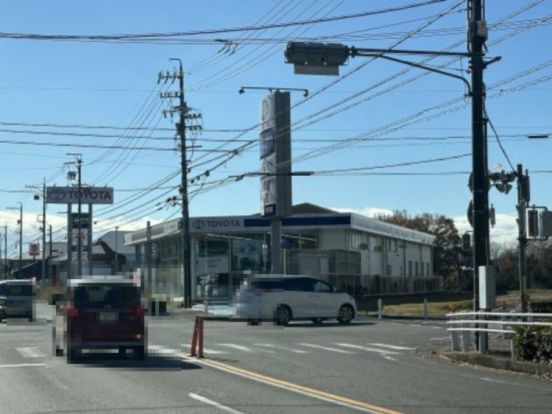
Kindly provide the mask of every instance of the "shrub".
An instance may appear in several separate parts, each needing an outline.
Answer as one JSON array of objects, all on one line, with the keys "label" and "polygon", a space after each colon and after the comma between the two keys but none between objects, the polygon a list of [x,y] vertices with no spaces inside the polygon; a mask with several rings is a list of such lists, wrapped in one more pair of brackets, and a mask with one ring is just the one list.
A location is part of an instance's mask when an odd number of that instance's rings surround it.
[{"label": "shrub", "polygon": [[518,359],[535,362],[552,364],[552,328],[534,327],[521,327],[516,329],[516,335],[514,341],[515,352]]}]

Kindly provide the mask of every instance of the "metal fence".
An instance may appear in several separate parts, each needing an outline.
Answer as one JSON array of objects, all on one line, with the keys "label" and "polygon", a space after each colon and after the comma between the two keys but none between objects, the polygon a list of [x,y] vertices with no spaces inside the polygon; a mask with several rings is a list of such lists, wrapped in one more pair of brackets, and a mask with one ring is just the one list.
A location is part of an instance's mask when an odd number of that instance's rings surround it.
[{"label": "metal fence", "polygon": [[526,327],[530,326],[541,327],[552,327],[552,322],[546,320],[552,320],[552,313],[528,313],[506,312],[459,312],[446,314],[449,319],[447,322],[448,326],[447,330],[451,336],[451,351],[468,351],[475,348],[475,334],[480,333],[495,334],[497,339],[504,341],[509,342],[509,348],[512,358],[514,357],[514,339],[516,334],[515,327]]}]

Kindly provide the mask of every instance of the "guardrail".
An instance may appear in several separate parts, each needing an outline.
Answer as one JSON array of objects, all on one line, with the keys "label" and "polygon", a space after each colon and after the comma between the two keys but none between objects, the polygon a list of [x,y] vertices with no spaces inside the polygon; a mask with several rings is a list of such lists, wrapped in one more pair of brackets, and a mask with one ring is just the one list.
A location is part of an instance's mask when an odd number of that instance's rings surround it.
[{"label": "guardrail", "polygon": [[465,312],[447,313],[449,319],[447,323],[450,327],[446,329],[451,335],[451,351],[468,351],[475,346],[475,340],[474,333],[479,332],[502,334],[503,339],[510,341],[510,350],[512,358],[514,357],[514,339],[516,332],[512,327],[521,326],[533,326],[552,327],[552,322],[543,321],[543,319],[552,319],[552,313],[528,313],[506,312]]}]

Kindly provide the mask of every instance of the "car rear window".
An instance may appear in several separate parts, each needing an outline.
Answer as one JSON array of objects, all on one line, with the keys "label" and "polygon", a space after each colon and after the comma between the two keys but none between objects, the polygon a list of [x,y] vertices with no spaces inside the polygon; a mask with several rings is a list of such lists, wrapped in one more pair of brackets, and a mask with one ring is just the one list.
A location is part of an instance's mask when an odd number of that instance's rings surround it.
[{"label": "car rear window", "polygon": [[74,307],[84,309],[104,308],[108,307],[116,309],[123,309],[128,308],[140,303],[139,288],[132,286],[108,285],[91,285],[87,286],[79,286],[75,288],[74,295]]},{"label": "car rear window", "polygon": [[0,295],[9,296],[33,296],[33,290],[32,285],[27,283],[15,284],[9,283],[11,284],[6,284],[0,285]]}]

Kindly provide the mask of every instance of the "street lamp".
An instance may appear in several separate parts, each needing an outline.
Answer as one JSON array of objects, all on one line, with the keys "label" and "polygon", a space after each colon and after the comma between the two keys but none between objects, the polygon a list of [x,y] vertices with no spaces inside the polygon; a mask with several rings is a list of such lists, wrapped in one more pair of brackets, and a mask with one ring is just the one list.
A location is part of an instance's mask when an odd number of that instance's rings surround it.
[{"label": "street lamp", "polygon": [[[42,198],[42,223],[41,227],[42,235],[42,267],[41,276],[43,280],[47,279],[46,254],[46,181],[47,180],[43,179],[42,191],[34,195],[33,199],[38,201]],[[38,186],[25,186],[28,188],[38,189]]]},{"label": "street lamp", "polygon": [[115,229],[115,272],[117,275],[118,271],[118,267],[119,269],[118,262],[118,226],[116,226]]},{"label": "street lamp", "polygon": [[[328,74],[337,75],[339,66],[343,65],[350,57],[362,56],[383,59],[415,67],[461,80],[468,87],[468,93],[472,100],[472,144],[473,198],[473,217],[474,239],[473,247],[474,279],[481,268],[489,265],[489,205],[488,198],[487,121],[484,115],[485,91],[483,80],[483,71],[489,65],[500,60],[500,56],[484,61],[485,45],[488,33],[483,11],[484,7],[482,0],[474,0],[468,3],[468,52],[359,48],[333,43],[289,42],[285,50],[286,62],[294,65],[295,73],[304,74]],[[461,76],[453,73],[394,57],[389,55],[402,55],[451,56],[470,59],[471,83]],[[484,353],[487,349],[487,337],[484,332],[481,336],[481,343],[476,336],[476,342],[480,352]],[[474,311],[479,311],[479,292],[474,283]]]},{"label": "street lamp", "polygon": [[18,219],[19,229],[19,261],[18,268],[20,275],[18,276],[21,276],[22,264],[22,253],[23,231],[23,210],[22,203],[18,201],[19,207],[20,208],[14,207],[7,207],[8,210],[19,210],[20,216],[19,221]]}]

